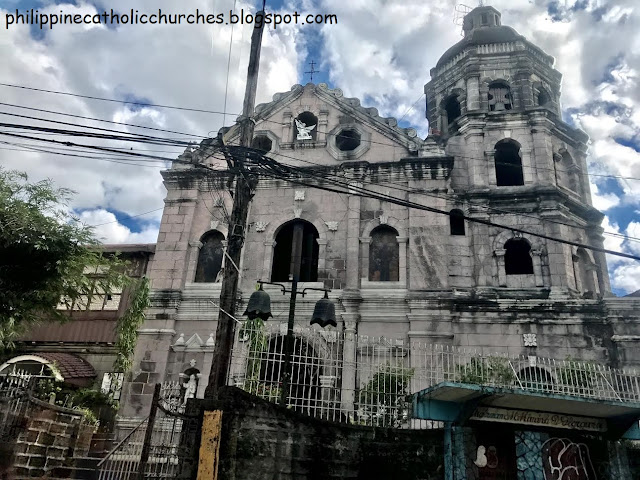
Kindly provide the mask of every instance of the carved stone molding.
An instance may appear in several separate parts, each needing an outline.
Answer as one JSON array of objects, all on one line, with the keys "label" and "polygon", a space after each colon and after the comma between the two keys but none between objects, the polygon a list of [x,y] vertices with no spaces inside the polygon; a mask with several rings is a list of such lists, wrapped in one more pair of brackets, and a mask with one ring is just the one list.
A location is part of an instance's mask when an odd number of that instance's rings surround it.
[{"label": "carved stone molding", "polygon": [[524,346],[527,347],[537,347],[537,335],[534,333],[525,333],[524,335],[523,333],[523,338]]},{"label": "carved stone molding", "polygon": [[329,221],[325,223],[328,229],[328,230],[333,232],[337,231],[339,222],[335,221]]}]

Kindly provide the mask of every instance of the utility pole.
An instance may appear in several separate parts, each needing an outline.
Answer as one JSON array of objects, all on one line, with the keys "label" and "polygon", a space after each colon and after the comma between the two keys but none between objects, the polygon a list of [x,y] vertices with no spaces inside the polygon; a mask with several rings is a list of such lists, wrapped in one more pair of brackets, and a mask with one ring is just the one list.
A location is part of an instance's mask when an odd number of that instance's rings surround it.
[{"label": "utility pole", "polygon": [[[234,166],[236,171],[236,186],[233,198],[233,204],[228,232],[227,255],[221,289],[220,304],[214,351],[208,385],[205,394],[206,399],[215,397],[219,389],[225,385],[231,357],[234,336],[236,303],[239,275],[238,267],[244,242],[249,206],[257,180],[249,177],[244,168],[244,153],[233,155]],[[262,26],[253,30],[245,94],[241,122],[240,146],[251,147],[254,130],[254,124],[252,118],[254,112],[264,21]],[[264,7],[256,16],[264,14]]]}]

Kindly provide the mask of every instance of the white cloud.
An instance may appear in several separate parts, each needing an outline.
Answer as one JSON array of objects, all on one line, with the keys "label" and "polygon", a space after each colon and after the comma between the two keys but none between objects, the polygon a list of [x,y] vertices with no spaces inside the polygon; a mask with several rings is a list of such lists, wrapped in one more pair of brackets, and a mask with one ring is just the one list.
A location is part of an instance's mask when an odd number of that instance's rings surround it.
[{"label": "white cloud", "polygon": [[159,227],[157,221],[138,232],[133,232],[128,228],[117,221],[116,216],[112,213],[103,209],[96,209],[82,212],[79,216],[80,221],[87,225],[95,225],[94,232],[97,239],[104,243],[123,243],[127,244],[136,243],[155,243],[157,239]]},{"label": "white cloud", "polygon": [[[0,34],[0,51],[4,52],[0,82],[116,99],[142,99],[156,103],[217,111],[224,110],[231,26],[122,25],[116,28],[61,25],[46,31],[43,39],[34,39],[28,26],[16,25]],[[26,145],[47,150],[59,149],[65,146],[0,136],[0,140],[21,145],[0,144],[0,165],[6,168],[27,171],[33,180],[51,178],[57,184],[77,191],[70,206],[76,210],[103,208],[132,215],[162,207],[165,191],[160,173],[163,164],[142,159],[130,159],[136,166],[120,164],[126,158],[98,152],[81,154],[100,158],[82,158],[28,151]],[[138,107],[4,87],[0,87],[1,102],[188,133],[187,136],[100,123],[1,106],[0,111],[55,119],[79,124],[198,142],[210,132],[214,136],[222,125],[222,115],[149,107]],[[276,31],[270,30],[264,34],[258,101],[269,101],[275,91],[287,91],[297,80],[297,67],[299,60],[299,33],[295,28],[283,26]],[[235,26],[229,74],[226,123],[232,125],[241,109],[252,26]],[[73,138],[76,143],[109,146],[173,159],[185,148],[181,147]],[[145,8],[177,13],[211,11],[211,3],[205,0],[194,0],[178,3],[167,0],[160,0]],[[39,8],[39,12],[94,13],[97,9],[91,4],[79,2],[77,6],[69,4],[52,4]],[[123,231],[126,227],[117,224],[104,232],[111,242],[119,238],[138,238]],[[130,1],[114,0],[107,7],[121,12],[130,11]],[[35,121],[0,114],[0,121],[21,124]],[[216,0],[216,10],[222,12],[232,9],[232,0]],[[248,11],[253,7],[244,1],[237,1],[237,9]],[[71,126],[45,124],[50,127],[75,129]],[[0,9],[0,18],[4,18],[6,10]],[[66,150],[55,150],[61,153],[71,153]]]},{"label": "white cloud", "polygon": [[620,198],[616,195],[612,193],[605,193],[601,194],[598,187],[595,183],[591,183],[590,187],[591,189],[592,198],[593,206],[599,210],[604,211],[616,206],[620,203]]}]

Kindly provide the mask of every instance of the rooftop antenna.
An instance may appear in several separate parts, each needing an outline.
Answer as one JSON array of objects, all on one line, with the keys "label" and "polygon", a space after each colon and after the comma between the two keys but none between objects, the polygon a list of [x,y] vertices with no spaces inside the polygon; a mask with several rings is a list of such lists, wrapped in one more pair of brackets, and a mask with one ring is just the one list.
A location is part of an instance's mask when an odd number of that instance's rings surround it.
[{"label": "rooftop antenna", "polygon": [[[460,34],[462,37],[464,34],[463,24],[465,15],[471,11],[473,7],[463,4],[457,4],[454,9],[454,24],[461,27]],[[482,0],[480,0],[480,6],[482,6]]]}]

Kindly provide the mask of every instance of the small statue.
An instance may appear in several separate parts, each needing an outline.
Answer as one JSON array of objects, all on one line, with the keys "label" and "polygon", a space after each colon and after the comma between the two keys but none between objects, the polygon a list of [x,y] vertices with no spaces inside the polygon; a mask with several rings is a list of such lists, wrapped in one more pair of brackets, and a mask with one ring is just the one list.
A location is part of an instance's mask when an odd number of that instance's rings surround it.
[{"label": "small statue", "polygon": [[188,398],[195,398],[196,394],[197,386],[196,374],[191,374],[188,382],[183,383],[183,387],[187,390],[185,390],[183,405],[186,405]]},{"label": "small statue", "polygon": [[317,125],[308,126],[304,123],[295,118],[297,130],[297,140],[312,140],[313,138],[310,133]]}]

